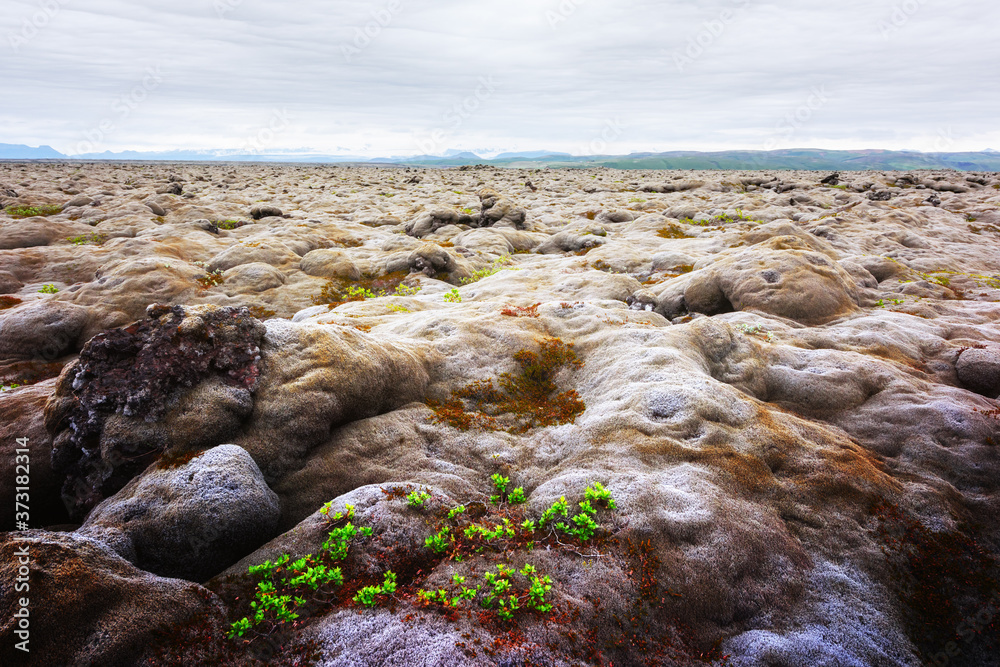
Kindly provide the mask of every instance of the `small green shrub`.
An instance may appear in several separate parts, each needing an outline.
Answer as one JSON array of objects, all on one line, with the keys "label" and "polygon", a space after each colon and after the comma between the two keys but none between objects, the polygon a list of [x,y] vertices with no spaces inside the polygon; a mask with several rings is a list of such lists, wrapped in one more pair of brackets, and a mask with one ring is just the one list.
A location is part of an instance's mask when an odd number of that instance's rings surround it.
[{"label": "small green shrub", "polygon": [[[343,572],[333,563],[346,559],[351,542],[360,534],[370,538],[373,531],[368,527],[358,529],[349,520],[345,525],[332,529],[318,555],[310,554],[292,562],[290,554],[283,554],[273,561],[268,560],[261,564],[247,568],[249,576],[260,576],[255,598],[250,605],[253,615],[238,620],[232,624],[228,634],[230,639],[241,638],[259,625],[277,625],[293,622],[301,616],[297,609],[309,608],[311,601],[321,601],[325,599],[324,588],[328,586],[341,587],[344,582]],[[354,517],[354,506],[347,504],[344,512],[337,512],[332,519],[328,516],[333,502],[327,504],[319,511],[329,520],[336,522]],[[375,595],[389,589],[383,584]],[[395,580],[393,575],[391,592],[395,590]]]},{"label": "small green shrub", "polygon": [[431,499],[430,493],[414,491],[407,495],[407,503],[409,507],[416,509],[424,509],[426,502]]},{"label": "small green shrub", "polygon": [[354,602],[362,605],[371,607],[375,606],[380,602],[382,597],[389,596],[397,590],[397,577],[395,573],[390,570],[385,573],[382,586],[367,586],[359,590],[357,594],[352,598]]},{"label": "small green shrub", "polygon": [[510,480],[509,478],[506,478],[499,474],[495,474],[490,477],[494,485],[494,486],[500,494],[506,494],[506,487]]},{"label": "small green shrub", "polygon": [[39,293],[50,294],[54,294],[60,291],[54,284],[44,284],[38,291]]},{"label": "small green shrub", "polygon": [[523,487],[518,487],[513,489],[509,495],[508,500],[511,504],[518,504],[525,503],[527,499],[524,494]]},{"label": "small green shrub", "polygon": [[425,546],[429,548],[436,553],[441,554],[445,553],[454,541],[454,537],[450,535],[451,530],[447,527],[442,527],[437,534],[427,537],[425,541]]}]

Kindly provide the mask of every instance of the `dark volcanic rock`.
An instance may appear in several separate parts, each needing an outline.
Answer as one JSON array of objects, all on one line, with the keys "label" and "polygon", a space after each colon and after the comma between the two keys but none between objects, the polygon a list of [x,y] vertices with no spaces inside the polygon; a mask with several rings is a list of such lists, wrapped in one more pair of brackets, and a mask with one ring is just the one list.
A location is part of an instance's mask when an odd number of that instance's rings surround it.
[{"label": "dark volcanic rock", "polygon": [[62,495],[72,515],[81,518],[102,498],[114,493],[155,458],[161,449],[154,444],[131,441],[128,446],[109,446],[102,439],[106,421],[118,415],[154,423],[162,418],[171,404],[180,399],[183,393],[216,376],[228,385],[253,393],[259,374],[259,347],[265,328],[244,309],[235,308],[158,306],[148,308],[149,319],[95,336],[82,350],[79,360],[63,371],[55,394],[46,407],[46,426],[54,437],[53,466],[67,476]]},{"label": "dark volcanic rock", "polygon": [[262,205],[258,205],[251,208],[250,215],[254,220],[259,220],[266,217],[279,217],[283,216],[282,210],[274,206]]}]

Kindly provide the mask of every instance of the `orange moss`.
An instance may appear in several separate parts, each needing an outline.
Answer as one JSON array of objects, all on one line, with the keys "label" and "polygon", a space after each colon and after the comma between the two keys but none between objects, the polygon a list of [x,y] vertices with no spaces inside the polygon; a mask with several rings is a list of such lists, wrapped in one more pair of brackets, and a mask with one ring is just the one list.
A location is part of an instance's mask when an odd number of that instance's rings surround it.
[{"label": "orange moss", "polygon": [[582,363],[572,349],[572,344],[566,344],[557,338],[542,339],[539,353],[523,350],[517,352],[513,357],[520,367],[518,374],[504,373],[498,378],[496,387],[493,379],[479,380],[452,392],[452,398],[443,402],[428,401],[428,405],[435,412],[434,423],[446,423],[461,430],[476,428],[487,430],[505,430],[512,433],[523,433],[533,428],[573,422],[585,409],[585,405],[575,390],[559,392],[554,380],[556,374],[566,366],[581,367]]},{"label": "orange moss", "polygon": [[535,318],[539,317],[537,310],[540,303],[539,303],[526,307],[522,307],[507,305],[501,312],[502,315],[516,317],[526,317]]},{"label": "orange moss", "polygon": [[276,311],[265,308],[261,306],[247,306],[251,316],[259,320],[264,320],[272,318],[276,316]]},{"label": "orange moss", "polygon": [[186,451],[170,451],[161,455],[156,464],[157,468],[163,470],[178,468],[201,456],[205,452],[202,450],[190,450]]}]

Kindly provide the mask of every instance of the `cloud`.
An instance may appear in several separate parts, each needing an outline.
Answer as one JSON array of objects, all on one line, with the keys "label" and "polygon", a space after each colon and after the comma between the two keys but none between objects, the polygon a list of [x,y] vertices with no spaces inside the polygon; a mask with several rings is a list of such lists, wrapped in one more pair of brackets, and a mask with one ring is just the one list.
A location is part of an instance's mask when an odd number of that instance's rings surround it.
[{"label": "cloud", "polygon": [[[619,128],[607,151],[791,147],[942,149],[969,150],[1000,146],[998,44],[992,32],[1000,20],[1000,4],[980,0],[948,5],[930,0],[843,0],[838,3],[741,0],[503,0],[395,0],[279,3],[260,0],[90,1],[85,6],[69,0],[8,0],[0,25],[3,143],[49,144],[69,154],[88,144],[98,149],[238,148],[283,112],[290,120],[269,139],[273,148],[307,146],[330,152],[340,147],[372,155],[419,153],[435,135],[434,148],[541,149],[587,152],[612,123]],[[492,81],[492,92],[482,95],[483,80]],[[159,72],[159,81],[149,86],[149,71]]]}]

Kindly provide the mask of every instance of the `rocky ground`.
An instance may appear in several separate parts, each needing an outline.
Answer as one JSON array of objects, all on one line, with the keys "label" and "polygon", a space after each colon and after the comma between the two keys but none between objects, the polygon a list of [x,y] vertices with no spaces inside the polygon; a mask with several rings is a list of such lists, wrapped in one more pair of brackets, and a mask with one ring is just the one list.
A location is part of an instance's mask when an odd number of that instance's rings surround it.
[{"label": "rocky ground", "polygon": [[[0,497],[14,504],[17,438],[29,439],[31,529],[4,533],[0,547],[0,663],[46,665],[206,664],[907,666],[1000,664],[1000,402],[1000,177],[982,173],[650,172],[598,170],[411,169],[260,165],[1,163],[0,170]],[[14,650],[18,599],[30,594],[30,656]],[[29,593],[15,592],[20,557],[27,544]],[[0,529],[17,529],[12,508]]]}]

